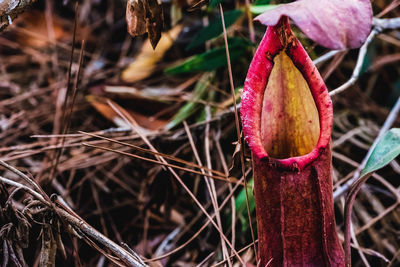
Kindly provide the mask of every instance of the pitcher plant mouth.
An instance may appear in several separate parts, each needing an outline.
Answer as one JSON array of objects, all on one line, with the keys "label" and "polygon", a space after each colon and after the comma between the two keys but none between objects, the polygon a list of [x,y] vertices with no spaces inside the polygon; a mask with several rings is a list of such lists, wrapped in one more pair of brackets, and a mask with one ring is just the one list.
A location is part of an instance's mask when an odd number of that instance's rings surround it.
[{"label": "pitcher plant mouth", "polygon": [[252,151],[253,171],[259,245],[258,250],[260,257],[259,265],[279,267],[286,266],[331,266],[340,267],[344,266],[344,255],[336,232],[335,225],[331,174],[332,168],[330,142],[333,112],[329,94],[321,76],[304,49],[291,31],[287,17],[282,17],[276,26],[270,26],[260,44],[249,68],[242,97],[241,115],[244,135]]},{"label": "pitcher plant mouth", "polygon": [[329,146],[332,127],[333,112],[331,99],[322,78],[301,44],[290,30],[288,18],[283,16],[276,26],[268,27],[267,31],[262,40],[250,66],[243,89],[241,113],[244,136],[254,156],[260,160],[265,161],[281,169],[301,171],[314,160],[318,157],[321,151]]}]

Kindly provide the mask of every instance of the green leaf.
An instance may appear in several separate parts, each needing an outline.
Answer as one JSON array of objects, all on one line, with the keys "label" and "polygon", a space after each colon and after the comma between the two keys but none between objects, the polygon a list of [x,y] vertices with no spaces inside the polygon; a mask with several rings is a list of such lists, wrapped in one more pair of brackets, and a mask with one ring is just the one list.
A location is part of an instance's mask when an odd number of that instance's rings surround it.
[{"label": "green leaf", "polygon": [[270,0],[256,0],[254,3],[254,5],[265,5],[270,4]]},{"label": "green leaf", "polygon": [[[192,40],[186,49],[187,50],[189,50],[198,46],[204,43],[209,40],[218,36],[223,32],[221,17],[219,15],[219,17],[211,21],[208,26],[204,27]],[[229,27],[236,22],[239,17],[243,14],[243,10],[234,10],[226,12],[224,14],[225,27],[227,28]]]},{"label": "green leaf", "polygon": [[187,103],[181,108],[179,110],[165,127],[168,130],[173,128],[193,114],[198,110],[200,106],[198,102],[196,102],[204,97],[208,87],[210,81],[213,77],[214,76],[214,72],[209,72],[211,73],[206,73],[202,75],[198,82],[197,82],[193,91],[193,98],[192,96],[193,101]]},{"label": "green leaf", "polygon": [[[206,52],[189,58],[182,63],[172,67],[165,69],[164,72],[169,75],[173,75],[187,73],[206,71],[211,71],[223,66],[227,65],[225,46],[221,46],[210,50]],[[238,38],[232,38],[228,40],[231,63],[233,62],[245,54],[250,46],[250,42],[244,39]]]},{"label": "green leaf", "polygon": [[364,176],[379,169],[384,167],[394,159],[400,154],[400,128],[393,128],[387,132],[379,141],[374,149],[367,162],[365,168],[361,171],[361,176]]},{"label": "green leaf", "polygon": [[[235,199],[235,206],[237,215],[240,220],[241,220],[242,224],[242,232],[245,232],[249,226],[248,223],[247,207],[246,200],[246,192],[244,187],[239,193]],[[253,183],[253,179],[252,179],[248,181],[247,185],[248,185],[247,190],[249,205],[249,209],[252,214],[255,209],[255,201],[252,189]]]},{"label": "green leaf", "polygon": [[211,0],[209,4],[209,7],[212,8],[216,7],[218,5],[223,1],[221,0]]},{"label": "green leaf", "polygon": [[263,5],[256,5],[254,4],[250,6],[250,11],[254,14],[259,15],[257,14],[261,14],[279,6],[280,5],[269,5],[271,4]]},{"label": "green leaf", "polygon": [[[239,213],[246,212],[247,214],[246,195],[245,188],[243,188],[236,197],[235,202],[236,211]],[[249,200],[249,207],[251,213],[253,211],[255,207],[255,203],[252,189],[251,189],[253,185],[253,179],[252,179],[247,182],[248,187],[247,191]]]}]

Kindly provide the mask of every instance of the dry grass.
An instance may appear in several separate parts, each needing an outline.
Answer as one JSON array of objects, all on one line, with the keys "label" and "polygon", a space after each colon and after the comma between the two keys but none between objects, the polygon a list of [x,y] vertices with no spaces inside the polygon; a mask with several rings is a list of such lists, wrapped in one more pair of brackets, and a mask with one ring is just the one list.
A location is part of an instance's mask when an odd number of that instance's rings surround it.
[{"label": "dry grass", "polygon": [[[119,1],[80,1],[74,45],[74,4],[70,2],[65,6],[57,2],[43,0],[14,22],[0,37],[0,160],[14,166],[41,188],[40,194],[50,199],[40,202],[26,190],[0,182],[0,237],[1,264],[36,266],[45,262],[50,263],[56,251],[56,266],[106,266],[112,264],[125,264],[111,251],[65,219],[61,213],[67,210],[83,218],[87,223],[118,244],[125,243],[124,251],[134,250],[151,266],[209,266],[219,263],[237,267],[243,262],[256,263],[250,229],[245,225],[249,220],[246,212],[235,211],[235,197],[244,186],[243,173],[251,179],[250,152],[245,149],[243,162],[235,148],[237,137],[231,89],[242,85],[250,58],[242,64],[232,64],[232,78],[230,82],[228,68],[221,68],[212,74],[172,76],[163,75],[162,70],[178,58],[186,57],[183,47],[187,45],[188,37],[181,36],[155,67],[153,75],[132,85],[121,81],[120,76],[123,69],[133,61],[141,46],[142,38],[133,39],[126,33],[123,4]],[[334,189],[339,191],[347,181],[353,177],[389,113],[393,102],[399,97],[395,81],[399,76],[398,56],[399,52],[398,29],[378,34],[367,53],[368,67],[353,86],[334,96],[335,117],[333,137]],[[376,173],[359,194],[353,211],[354,239],[353,266],[398,266],[400,262],[400,245],[399,241],[400,165],[394,160],[390,166]],[[339,53],[318,66],[329,88],[337,88],[348,80],[356,64],[357,52]],[[185,102],[193,98],[194,84],[205,75],[209,75],[206,97],[196,100],[197,112],[171,130],[163,130],[164,126]],[[264,29],[244,20],[228,30],[228,35],[249,36],[249,31],[259,41]],[[399,11],[392,2],[374,1],[375,15],[387,8],[385,17],[399,17]],[[137,89],[134,94],[107,93],[103,85],[132,86]],[[343,238],[343,195],[336,198],[336,212],[339,232]],[[10,170],[1,168],[0,176],[34,188]],[[184,12],[182,24],[189,25],[201,21],[198,10],[192,13]],[[329,51],[309,45],[307,50],[317,58]],[[98,97],[96,101],[102,108],[95,108],[88,99],[89,95]],[[232,9],[234,4],[226,4],[224,9]],[[250,217],[255,228],[255,213]],[[159,93],[149,97],[151,89]],[[71,67],[70,63],[72,46],[74,48]],[[242,6],[246,1],[236,1]],[[55,193],[59,198],[50,198]]]}]

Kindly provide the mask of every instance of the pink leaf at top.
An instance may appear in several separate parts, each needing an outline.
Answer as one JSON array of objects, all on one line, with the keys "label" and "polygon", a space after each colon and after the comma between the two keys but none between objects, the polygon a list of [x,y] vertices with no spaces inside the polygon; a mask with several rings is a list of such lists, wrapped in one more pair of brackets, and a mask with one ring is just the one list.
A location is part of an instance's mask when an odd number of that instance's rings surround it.
[{"label": "pink leaf at top", "polygon": [[372,22],[372,8],[369,0],[301,0],[294,2],[280,5],[256,17],[255,19],[265,25],[270,26],[276,25],[283,14],[290,17],[299,28],[310,38],[321,45],[331,49],[335,49],[358,48],[363,44],[369,34]]}]

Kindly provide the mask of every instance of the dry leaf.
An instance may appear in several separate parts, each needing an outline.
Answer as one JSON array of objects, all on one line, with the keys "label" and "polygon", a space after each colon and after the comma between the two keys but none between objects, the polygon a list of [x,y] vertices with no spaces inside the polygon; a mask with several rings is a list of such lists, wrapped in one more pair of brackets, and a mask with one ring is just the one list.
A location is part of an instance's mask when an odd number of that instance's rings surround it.
[{"label": "dry leaf", "polygon": [[[45,47],[49,44],[48,39],[48,34],[46,21],[45,16],[43,12],[37,11],[29,11],[19,16],[16,22],[20,27],[27,31],[33,33],[29,35],[22,33],[18,35],[18,43],[28,46],[39,48]],[[53,19],[53,25],[54,37],[57,42],[64,38],[71,37],[64,29],[66,22],[58,17],[54,16]]]},{"label": "dry leaf", "polygon": [[146,31],[146,22],[145,17],[146,13],[145,8],[143,1],[139,0],[130,0],[127,2],[126,13],[126,19],[128,28],[127,28],[130,35],[135,36],[142,35],[147,32]]},{"label": "dry leaf", "polygon": [[143,45],[140,52],[137,56],[135,61],[130,64],[123,72],[121,77],[123,81],[128,82],[136,82],[146,78],[150,76],[153,71],[155,67],[157,62],[162,59],[166,51],[170,48],[180,32],[182,27],[181,25],[177,25],[168,32],[163,34],[156,49],[154,51],[149,40],[146,40]]},{"label": "dry leaf", "polygon": [[137,88],[129,86],[115,86],[107,85],[103,87],[104,93],[109,94],[128,99],[130,98],[143,99],[153,101],[161,102],[165,103],[169,101],[176,101],[176,99],[182,95],[182,88],[171,88],[167,86],[150,87],[146,87],[142,89]]},{"label": "dry leaf", "polygon": [[127,110],[122,107],[113,101],[107,98],[93,95],[86,96],[86,100],[100,113],[119,127],[124,128],[128,128],[131,126],[120,117],[117,113],[107,102],[110,101],[116,107],[120,110],[124,111],[124,113],[128,114],[133,117],[140,127],[144,129],[151,130],[158,130],[164,127],[168,122],[167,120],[158,119],[154,119],[150,116],[142,114],[132,110]]},{"label": "dry leaf", "polygon": [[143,35],[144,33],[148,32],[150,41],[154,50],[161,37],[161,33],[163,26],[163,12],[161,4],[156,0],[128,0],[127,4],[126,13],[126,19],[128,28],[128,32],[133,36]]}]

